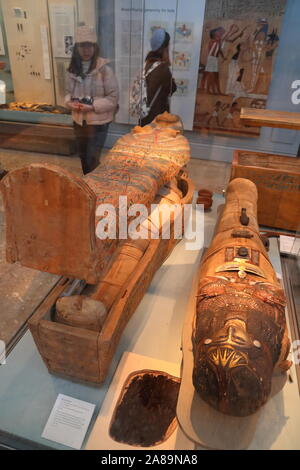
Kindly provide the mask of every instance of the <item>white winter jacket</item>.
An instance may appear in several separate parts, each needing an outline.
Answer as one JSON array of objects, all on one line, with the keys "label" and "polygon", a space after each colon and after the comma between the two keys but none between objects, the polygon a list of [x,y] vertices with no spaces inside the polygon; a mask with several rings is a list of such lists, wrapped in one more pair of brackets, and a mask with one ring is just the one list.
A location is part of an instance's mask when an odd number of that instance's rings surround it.
[{"label": "white winter jacket", "polygon": [[90,125],[99,125],[111,122],[117,109],[119,93],[117,80],[110,66],[107,65],[109,60],[98,57],[96,68],[83,79],[75,74],[67,72],[65,103],[69,102],[71,97],[80,98],[89,96],[95,98],[93,103],[94,111],[84,113],[80,111],[76,111],[72,110],[72,118],[77,124],[82,125],[84,119]]}]

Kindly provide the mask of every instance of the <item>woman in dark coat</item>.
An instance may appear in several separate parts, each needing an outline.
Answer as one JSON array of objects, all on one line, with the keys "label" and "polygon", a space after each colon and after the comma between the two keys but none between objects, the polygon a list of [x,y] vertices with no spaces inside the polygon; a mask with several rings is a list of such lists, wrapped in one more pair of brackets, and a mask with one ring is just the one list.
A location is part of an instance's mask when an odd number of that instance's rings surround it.
[{"label": "woman in dark coat", "polygon": [[[163,28],[156,28],[151,39],[151,50],[146,57],[145,66],[145,70],[147,94],[147,104],[149,107],[152,102],[151,108],[148,115],[141,120],[141,125],[143,126],[150,123],[157,115],[170,110],[169,101],[170,96],[175,92],[177,88],[169,67],[170,67],[169,50],[170,36]],[[149,73],[150,68],[154,69]]]}]

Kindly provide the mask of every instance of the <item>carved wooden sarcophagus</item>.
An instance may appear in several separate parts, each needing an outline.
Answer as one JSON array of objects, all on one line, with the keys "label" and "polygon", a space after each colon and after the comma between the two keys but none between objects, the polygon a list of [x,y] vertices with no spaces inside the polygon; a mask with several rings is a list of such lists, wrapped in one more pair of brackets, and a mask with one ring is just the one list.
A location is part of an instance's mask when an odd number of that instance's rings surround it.
[{"label": "carved wooden sarcophagus", "polygon": [[[1,183],[6,212],[7,234],[7,257],[10,262],[19,261],[25,266],[65,276],[30,320],[30,329],[40,353],[50,371],[86,381],[99,383],[104,380],[121,335],[128,321],[142,299],[155,273],[178,241],[174,237],[174,217],[172,220],[169,240],[161,237],[161,220],[157,213],[158,209],[150,210],[151,204],[170,206],[191,203],[194,187],[190,180],[182,174],[181,169],[188,162],[190,154],[189,145],[183,135],[180,120],[175,116],[165,114],[160,116],[149,126],[134,128],[132,132],[118,140],[100,167],[83,178],[79,178],[60,168],[49,165],[32,165],[9,173]],[[141,239],[132,239],[127,235],[120,237],[122,229],[116,216],[116,237],[98,238],[97,226],[103,219],[98,210],[101,205],[115,209],[117,217],[121,210],[120,197],[126,197],[126,223],[131,221],[130,211],[134,204],[142,204],[149,209],[149,216],[140,222],[140,227],[147,227],[148,236]],[[81,295],[65,295],[68,279],[85,280],[89,285]],[[154,225],[159,236],[152,239],[151,230]]]},{"label": "carved wooden sarcophagus", "polygon": [[290,345],[287,333],[285,315],[285,298],[260,236],[257,221],[257,191],[254,183],[245,179],[237,178],[230,182],[227,190],[226,203],[216,228],[215,235],[209,248],[205,254],[200,266],[196,313],[194,321],[192,338],[194,362],[193,373],[193,384],[200,397],[215,409],[223,413],[236,416],[247,416],[257,411],[267,400],[270,393],[272,376],[275,368],[286,370],[291,364],[286,360]]}]

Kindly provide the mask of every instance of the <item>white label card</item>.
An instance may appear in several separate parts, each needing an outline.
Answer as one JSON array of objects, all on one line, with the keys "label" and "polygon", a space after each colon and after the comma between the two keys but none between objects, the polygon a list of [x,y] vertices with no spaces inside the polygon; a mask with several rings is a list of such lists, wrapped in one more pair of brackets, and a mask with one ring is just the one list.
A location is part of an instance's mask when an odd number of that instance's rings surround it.
[{"label": "white label card", "polygon": [[61,394],[59,394],[50,415],[46,425],[42,434],[43,438],[71,447],[78,450],[81,448],[84,439],[96,405],[80,400]]}]

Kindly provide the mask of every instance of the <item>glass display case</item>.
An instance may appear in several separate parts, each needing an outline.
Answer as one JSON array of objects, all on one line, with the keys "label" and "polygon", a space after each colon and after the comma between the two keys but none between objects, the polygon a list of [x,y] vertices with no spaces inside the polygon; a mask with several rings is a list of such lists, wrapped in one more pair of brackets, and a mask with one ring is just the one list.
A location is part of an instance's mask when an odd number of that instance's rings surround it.
[{"label": "glass display case", "polygon": [[[139,278],[149,283],[145,292],[131,286],[140,303],[128,300],[129,310],[135,312],[118,337],[107,322],[113,339],[101,338],[96,331],[83,331],[83,339],[90,338],[95,352],[106,348],[109,366],[107,376],[99,387],[74,380],[75,375],[53,375],[47,354],[40,354],[45,343],[35,343],[28,326],[35,315],[43,314],[36,325],[36,336],[47,320],[49,338],[53,332],[53,300],[65,295],[67,286],[75,287],[71,294],[90,295],[94,288],[82,278],[75,279],[62,271],[48,269],[54,258],[54,246],[45,242],[50,231],[72,241],[63,245],[57,235],[60,256],[82,238],[95,272],[103,274],[105,266],[95,257],[95,240],[96,202],[110,200],[112,189],[137,188],[142,197],[150,194],[160,176],[153,169],[145,185],[143,179],[151,166],[151,161],[140,179],[126,170],[135,157],[136,168],[145,163],[145,155],[137,145],[136,155],[125,151],[144,130],[143,112],[154,109],[164,92],[164,110],[176,115],[174,120],[148,126],[154,148],[165,125],[173,139],[182,132],[186,139],[182,148],[176,144],[168,150],[180,153],[179,160],[188,152],[192,159],[176,173],[175,197],[184,199],[184,184],[177,181],[178,176],[192,179],[191,187],[204,190],[203,202],[212,204],[203,217],[205,248],[210,243],[223,206],[227,181],[236,178],[247,178],[256,184],[258,191],[258,223],[263,230],[276,232],[276,238],[283,230],[296,237],[289,254],[280,253],[279,246],[272,234],[269,254],[277,276],[282,281],[287,299],[287,317],[292,346],[290,357],[294,363],[280,392],[272,390],[271,398],[262,412],[248,449],[285,449],[300,448],[298,433],[300,422],[299,394],[300,386],[300,225],[298,231],[300,208],[300,161],[298,157],[300,121],[276,126],[272,117],[270,125],[251,125],[242,119],[242,110],[298,113],[300,102],[299,20],[300,4],[298,0],[88,0],[0,0],[0,180],[6,171],[28,168],[16,184],[21,186],[20,193],[6,182],[5,190],[17,209],[5,215],[7,200],[0,198],[0,446],[21,449],[68,449],[66,445],[42,438],[42,432],[59,393],[94,404],[96,408],[82,448],[89,448],[88,440],[106,417],[118,365],[124,353],[136,356],[135,363],[142,370],[144,357],[174,364],[179,378],[182,359],[182,330],[190,298],[190,292],[204,249],[200,248],[188,252],[180,242],[154,275],[157,263],[149,278],[147,271],[137,270]],[[114,85],[113,108],[108,108],[106,121],[96,126],[109,125],[103,137],[97,165],[86,172],[80,165],[81,152],[78,127],[89,127],[87,114],[78,116],[70,104],[76,102],[91,107],[88,112],[97,114],[95,103],[97,92],[78,95],[68,88],[70,73],[80,85],[93,71],[91,58],[80,61],[80,71],[72,69],[78,45],[92,42],[75,40],[79,27],[87,27],[95,35],[101,59],[108,68],[99,72],[104,83],[108,69]],[[33,226],[43,237],[39,269],[30,264],[34,256],[35,234],[26,235],[21,250],[16,248],[23,236],[20,230],[5,254],[7,240],[18,225],[18,218],[28,218],[28,234]],[[74,345],[67,326],[49,348],[62,370],[68,366],[62,355]],[[122,139],[122,165],[107,169],[106,150]],[[149,75],[157,73],[163,63],[168,83],[156,81],[151,97]],[[126,285],[122,296],[112,283],[116,299],[109,308],[117,310],[129,293]],[[236,238],[252,239],[242,223]],[[89,264],[73,250],[74,266]],[[114,254],[113,242],[103,249],[105,260]],[[101,177],[85,174],[103,168],[108,171]],[[32,176],[33,189],[22,192]],[[187,439],[179,429],[178,446]],[[95,359],[92,366],[99,372],[101,362]],[[31,168],[41,168],[41,174],[30,174]],[[236,261],[228,250],[226,263]],[[75,356],[74,367],[83,368]],[[201,194],[189,189],[195,199]],[[58,343],[61,348],[59,355],[54,351]],[[19,211],[16,194],[23,205]],[[116,338],[116,352],[110,344]],[[69,192],[63,190],[62,179]],[[5,226],[10,217],[11,227]]]},{"label": "glass display case", "polygon": [[[108,58],[117,75],[121,92],[119,108],[115,121],[122,124],[137,123],[140,118],[130,111],[132,88],[135,81],[140,79],[144,61],[150,49],[150,40],[155,28],[164,27],[170,35],[170,58],[175,57],[169,64],[178,87],[171,99],[173,112],[180,113],[186,129],[192,129],[197,87],[199,62],[205,2],[191,2],[188,6],[182,1],[169,0],[163,9],[158,1],[122,0],[114,2],[103,1],[61,1],[43,0],[37,10],[33,1],[21,1],[15,9],[15,3],[8,1],[2,2],[2,19],[1,28],[3,40],[2,56],[6,64],[1,76],[6,79],[6,100],[9,110],[15,109],[33,111],[35,104],[47,104],[54,107],[53,112],[64,112],[58,108],[64,105],[66,71],[70,63],[74,41],[75,28],[79,24],[86,24],[96,28],[102,56]],[[11,104],[15,102],[20,104],[21,108]],[[36,112],[43,111],[42,107],[36,108]]]}]

